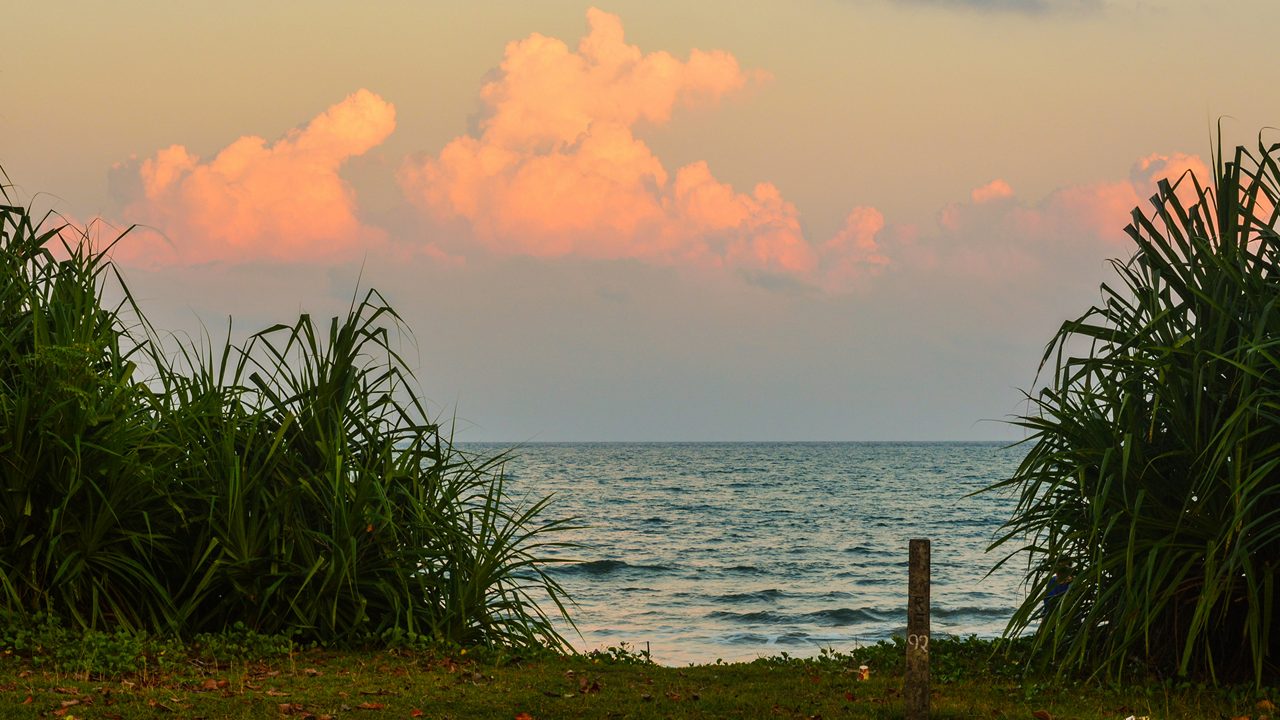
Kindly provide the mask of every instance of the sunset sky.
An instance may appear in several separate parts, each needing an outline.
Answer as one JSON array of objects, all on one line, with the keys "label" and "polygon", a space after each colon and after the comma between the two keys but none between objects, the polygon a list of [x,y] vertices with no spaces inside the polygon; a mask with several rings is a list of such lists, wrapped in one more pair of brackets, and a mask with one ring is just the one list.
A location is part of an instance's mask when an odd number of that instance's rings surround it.
[{"label": "sunset sky", "polygon": [[155,326],[182,332],[223,332],[230,315],[240,335],[307,312],[326,317],[342,310],[358,288],[377,287],[400,310],[417,341],[406,349],[431,407],[467,440],[952,440],[1021,438],[1005,420],[1023,410],[1044,346],[1060,322],[1087,309],[1111,274],[1106,259],[1129,254],[1123,227],[1160,178],[1205,169],[1219,117],[1228,143],[1255,143],[1259,129],[1280,123],[1280,94],[1266,87],[1277,61],[1263,32],[1280,22],[1280,5],[1269,0],[800,0],[773,3],[707,2],[245,2],[218,3],[86,2],[21,3],[7,11],[0,77],[0,163],[22,199],[77,221],[141,226],[114,255]]}]

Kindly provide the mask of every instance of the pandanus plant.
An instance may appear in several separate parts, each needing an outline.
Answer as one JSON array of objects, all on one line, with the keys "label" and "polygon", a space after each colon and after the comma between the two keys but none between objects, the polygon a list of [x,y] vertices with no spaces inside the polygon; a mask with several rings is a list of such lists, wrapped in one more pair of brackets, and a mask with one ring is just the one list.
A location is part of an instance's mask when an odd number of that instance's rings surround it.
[{"label": "pandanus plant", "polygon": [[254,334],[244,346],[161,337],[147,321],[106,254],[82,229],[34,219],[27,209],[11,202],[0,184],[0,561],[0,613],[20,621],[42,611],[82,628],[146,630],[190,636],[243,623],[251,629],[337,644],[416,636],[465,645],[568,646],[547,611],[565,616],[564,592],[544,566],[564,543],[555,538],[568,521],[544,519],[548,499],[517,504],[505,492],[504,455],[486,458],[465,453],[426,416],[412,374],[396,349],[396,338],[408,335],[397,313],[373,290],[325,327],[307,317]]},{"label": "pandanus plant", "polygon": [[[1040,370],[1052,369],[1043,389],[1028,397],[1033,410],[1016,422],[1028,430],[1029,451],[1014,476],[992,487],[1016,492],[1019,504],[992,547],[1007,551],[1002,562],[1027,552],[1029,593],[1007,626],[1011,637],[1035,629],[1033,647],[1064,669],[1111,677],[1151,671],[1220,679],[1250,677],[1256,684],[1274,674],[1280,643],[1277,585],[1280,545],[1280,241],[1276,231],[1280,198],[1279,145],[1260,142],[1254,152],[1239,146],[1228,160],[1219,143],[1211,186],[1191,174],[1160,183],[1148,211],[1136,207],[1125,230],[1137,248],[1128,261],[1112,261],[1120,282],[1102,285],[1100,303],[1060,327],[1045,351]],[[1067,591],[1050,603],[1043,603],[1057,569],[1073,575]]]}]

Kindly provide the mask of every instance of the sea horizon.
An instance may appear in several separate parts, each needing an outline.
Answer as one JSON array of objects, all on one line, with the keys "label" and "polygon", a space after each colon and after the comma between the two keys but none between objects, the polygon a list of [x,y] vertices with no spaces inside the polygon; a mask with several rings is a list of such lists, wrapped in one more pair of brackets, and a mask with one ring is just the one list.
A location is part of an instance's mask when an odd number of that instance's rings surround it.
[{"label": "sea horizon", "polygon": [[520,503],[552,495],[545,518],[587,518],[587,525],[562,536],[582,546],[553,555],[547,569],[577,604],[569,611],[582,636],[563,623],[560,627],[575,648],[584,651],[626,644],[634,649],[649,646],[656,662],[674,665],[755,658],[785,652],[792,656],[816,655],[824,648],[846,649],[903,634],[906,624],[907,544],[912,537],[933,539],[934,634],[997,636],[1025,596],[1015,566],[987,575],[995,560],[984,551],[1013,508],[1006,493],[976,493],[1011,474],[1022,454],[998,441],[614,441],[536,442],[508,448],[498,443],[463,443],[476,451],[514,449],[505,466],[508,492]]}]

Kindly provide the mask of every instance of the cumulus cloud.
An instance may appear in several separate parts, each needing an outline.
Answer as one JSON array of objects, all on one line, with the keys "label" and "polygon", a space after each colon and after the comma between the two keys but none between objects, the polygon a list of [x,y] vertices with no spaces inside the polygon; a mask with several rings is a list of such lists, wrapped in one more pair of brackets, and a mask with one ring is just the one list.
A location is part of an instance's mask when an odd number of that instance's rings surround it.
[{"label": "cumulus cloud", "polygon": [[860,214],[856,226],[819,248],[804,238],[797,210],[772,183],[760,182],[749,192],[741,192],[715,178],[705,162],[694,162],[670,173],[648,145],[634,134],[638,124],[666,124],[677,107],[712,103],[749,85],[759,74],[743,70],[727,52],[694,50],[683,61],[665,52],[646,52],[626,43],[620,18],[593,8],[587,12],[588,31],[574,50],[560,40],[536,34],[508,45],[497,73],[480,90],[483,113],[474,133],[455,138],[437,154],[407,158],[397,175],[407,198],[440,223],[462,221],[473,239],[495,253],[550,257],[570,255],[607,259],[629,258],[657,264],[720,268],[752,275],[783,275],[827,286],[831,277],[854,278],[874,272],[886,262],[876,246],[873,227]]},{"label": "cumulus cloud", "polygon": [[971,190],[971,201],[976,204],[981,204],[1013,196],[1013,191],[1007,182],[1001,179],[996,179],[987,184]]},{"label": "cumulus cloud", "polygon": [[294,129],[273,143],[256,136],[241,137],[205,161],[180,144],[166,148],[143,160],[117,165],[112,172],[112,192],[123,205],[122,218],[159,230],[163,238],[145,232],[118,245],[116,253],[128,261],[153,265],[215,261],[322,261],[349,257],[385,239],[385,233],[360,222],[353,190],[338,174],[342,164],[382,143],[395,128],[395,108],[375,93],[362,89],[324,111],[301,129]]},{"label": "cumulus cloud", "polygon": [[822,251],[828,265],[823,281],[829,289],[858,285],[868,277],[876,274],[890,263],[888,256],[883,253],[877,238],[885,226],[885,219],[880,211],[870,207],[857,207],[848,214],[840,231],[823,245]]},{"label": "cumulus cloud", "polygon": [[1189,170],[1204,184],[1211,176],[1206,165],[1199,157],[1177,153],[1170,155],[1152,154],[1135,162],[1127,179],[1074,185],[1060,188],[1036,203],[1020,199],[1008,182],[998,179],[972,190],[968,202],[951,204],[937,214],[937,230],[912,250],[925,256],[913,258],[920,263],[947,267],[950,271],[983,276],[1052,269],[1063,262],[1077,261],[1095,263],[1102,258],[1124,256],[1130,242],[1124,231],[1134,207],[1146,207],[1161,178],[1175,182]]}]

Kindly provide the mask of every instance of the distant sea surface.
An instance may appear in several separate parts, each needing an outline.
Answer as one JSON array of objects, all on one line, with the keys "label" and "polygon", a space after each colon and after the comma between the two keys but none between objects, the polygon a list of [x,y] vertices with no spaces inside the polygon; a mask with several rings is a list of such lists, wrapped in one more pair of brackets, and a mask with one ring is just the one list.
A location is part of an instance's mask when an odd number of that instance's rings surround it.
[{"label": "distant sea surface", "polygon": [[[580,650],[623,644],[650,651],[655,662],[670,665],[742,660],[785,652],[793,656],[814,656],[824,647],[846,650],[905,632],[908,540],[923,537],[932,539],[932,627],[934,634],[998,636],[1023,596],[1020,559],[988,577],[998,556],[984,552],[1015,505],[1010,494],[970,494],[1012,474],[1026,450],[989,443],[538,443],[519,447],[507,467],[510,494],[530,500],[554,493],[548,517],[576,516],[589,527],[563,534],[583,547],[569,553],[577,562],[553,565],[552,572],[577,604],[570,609],[581,635],[564,630]],[[468,443],[467,449],[491,453],[508,446]]]}]

